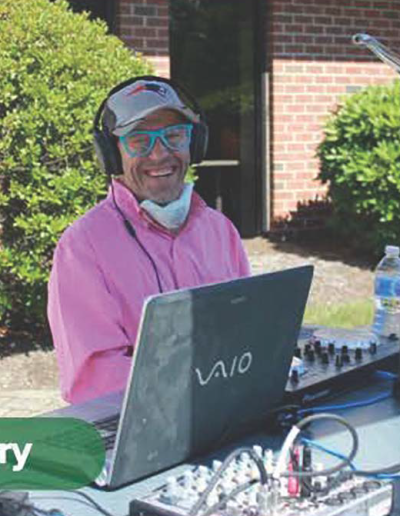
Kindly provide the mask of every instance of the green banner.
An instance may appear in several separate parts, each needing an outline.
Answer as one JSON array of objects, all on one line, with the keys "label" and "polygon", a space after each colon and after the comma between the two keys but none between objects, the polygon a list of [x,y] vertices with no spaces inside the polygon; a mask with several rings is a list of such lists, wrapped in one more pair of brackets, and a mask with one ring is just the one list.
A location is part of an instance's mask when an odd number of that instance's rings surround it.
[{"label": "green banner", "polygon": [[94,426],[76,418],[39,418],[0,418],[0,490],[27,489],[32,490],[65,489],[70,490],[80,488],[94,481],[102,470],[105,460],[105,451],[103,441],[99,433]]}]

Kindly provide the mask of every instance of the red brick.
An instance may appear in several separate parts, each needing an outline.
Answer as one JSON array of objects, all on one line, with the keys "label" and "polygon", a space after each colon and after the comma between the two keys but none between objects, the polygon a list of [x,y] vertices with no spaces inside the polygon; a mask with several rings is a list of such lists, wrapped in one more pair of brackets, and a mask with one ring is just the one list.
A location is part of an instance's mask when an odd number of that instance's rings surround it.
[{"label": "red brick", "polygon": [[168,17],[169,15],[169,8],[167,7],[158,7],[157,11],[157,15],[161,17]]},{"label": "red brick", "polygon": [[149,27],[161,27],[165,28],[169,26],[169,22],[168,18],[158,17],[150,17],[146,18],[146,25]]},{"label": "red brick", "polygon": [[130,47],[135,49],[139,51],[143,51],[144,46],[144,42],[143,39],[132,37],[127,35],[120,38]]},{"label": "red brick", "polygon": [[279,200],[295,199],[293,198],[295,197],[293,192],[283,191],[276,191],[274,188],[275,192],[274,199]]},{"label": "red brick", "polygon": [[305,32],[305,33],[310,34],[320,34],[324,33],[324,28],[321,26],[316,26],[318,25],[313,26],[311,25],[307,25]]},{"label": "red brick", "polygon": [[287,106],[286,111],[287,112],[293,114],[304,113],[306,109],[306,105],[296,104],[295,105]]},{"label": "red brick", "polygon": [[293,23],[294,19],[293,16],[286,14],[279,14],[273,16],[273,23],[283,23],[281,24]]},{"label": "red brick", "polygon": [[145,28],[135,28],[134,35],[135,33],[136,37],[150,38],[155,38],[157,34],[155,29]]},{"label": "red brick", "polygon": [[303,152],[305,151],[305,147],[304,144],[300,143],[289,143],[288,146],[288,151],[291,152]]},{"label": "red brick", "polygon": [[315,42],[313,36],[307,35],[297,35],[295,36],[294,37],[294,42],[297,43],[302,43],[307,44]]},{"label": "red brick", "polygon": [[280,34],[274,36],[274,42],[281,43],[292,43],[294,42],[294,38],[292,35],[286,34]]},{"label": "red brick", "polygon": [[289,181],[297,177],[297,172],[296,174],[288,172],[284,172],[274,171],[274,173],[275,177],[279,177],[279,179],[287,181],[289,180]]}]

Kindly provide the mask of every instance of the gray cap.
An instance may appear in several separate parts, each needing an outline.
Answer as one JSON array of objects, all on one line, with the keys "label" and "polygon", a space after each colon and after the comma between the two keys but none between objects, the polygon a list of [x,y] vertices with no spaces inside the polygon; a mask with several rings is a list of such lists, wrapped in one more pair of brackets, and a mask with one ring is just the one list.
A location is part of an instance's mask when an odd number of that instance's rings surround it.
[{"label": "gray cap", "polygon": [[195,122],[199,122],[199,116],[183,103],[173,88],[167,83],[159,81],[149,80],[138,80],[115,93],[107,100],[103,116],[103,121],[107,128],[116,136],[124,136],[133,130],[136,125],[142,121],[149,115],[159,110],[166,109],[177,111],[190,121]]}]

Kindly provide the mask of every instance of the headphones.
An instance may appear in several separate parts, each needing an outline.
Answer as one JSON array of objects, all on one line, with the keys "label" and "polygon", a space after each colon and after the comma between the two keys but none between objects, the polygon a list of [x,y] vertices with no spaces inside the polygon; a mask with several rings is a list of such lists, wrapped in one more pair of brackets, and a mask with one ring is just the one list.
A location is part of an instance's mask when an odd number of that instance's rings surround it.
[{"label": "headphones", "polygon": [[117,143],[117,137],[111,133],[104,123],[102,117],[106,103],[113,94],[136,82],[141,80],[162,82],[167,84],[173,88],[180,96],[181,92],[187,100],[192,104],[195,112],[200,118],[199,122],[192,123],[193,127],[190,146],[190,164],[195,164],[199,163],[203,160],[207,150],[208,140],[208,126],[207,126],[204,113],[197,101],[186,89],[169,79],[164,78],[152,75],[144,75],[129,79],[119,84],[113,88],[102,102],[95,116],[93,126],[93,134],[95,151],[101,165],[108,176],[122,173],[122,162],[120,153]]}]

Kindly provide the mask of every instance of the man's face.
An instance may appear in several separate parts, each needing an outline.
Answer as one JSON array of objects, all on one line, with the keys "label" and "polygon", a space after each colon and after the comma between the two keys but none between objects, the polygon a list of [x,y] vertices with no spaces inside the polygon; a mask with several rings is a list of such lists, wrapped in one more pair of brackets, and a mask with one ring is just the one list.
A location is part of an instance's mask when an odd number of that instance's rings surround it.
[{"label": "man's face", "polygon": [[[135,195],[139,201],[147,199],[160,203],[167,203],[177,199],[181,194],[185,175],[190,162],[190,153],[189,148],[178,151],[167,148],[158,137],[153,148],[148,156],[140,157],[130,157],[119,139],[118,144],[122,158],[123,172],[122,178],[124,183]],[[135,131],[154,130],[177,124],[187,123],[186,119],[178,113],[172,110],[160,110],[150,115],[135,127]]]}]

